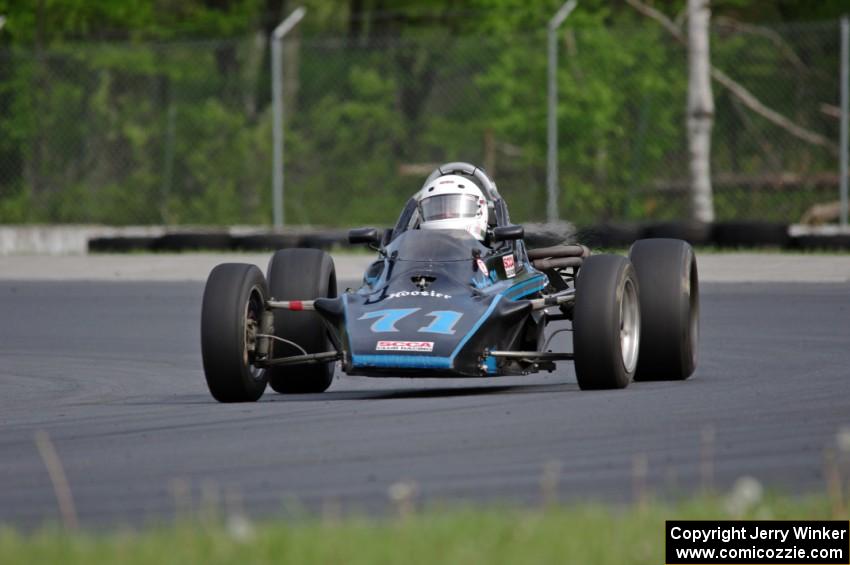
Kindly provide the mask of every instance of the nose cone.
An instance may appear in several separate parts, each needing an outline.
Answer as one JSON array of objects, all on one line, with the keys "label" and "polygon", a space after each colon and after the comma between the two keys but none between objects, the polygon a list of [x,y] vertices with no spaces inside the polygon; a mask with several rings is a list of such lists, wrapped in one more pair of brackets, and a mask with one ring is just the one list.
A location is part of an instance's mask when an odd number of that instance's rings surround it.
[{"label": "nose cone", "polygon": [[406,294],[389,294],[382,300],[370,303],[366,297],[350,294],[344,296],[345,310],[345,323],[350,355],[346,360],[346,372],[353,374],[370,374],[376,372],[415,370],[442,371],[455,376],[479,376],[480,357],[486,349],[501,349],[513,342],[523,327],[523,319],[532,311],[529,301],[512,301],[500,295],[482,296],[456,296],[432,291],[412,291]]},{"label": "nose cone", "polygon": [[343,297],[345,305],[345,327],[348,338],[352,369],[383,368],[452,370],[454,356],[475,330],[475,326],[489,308],[494,298],[473,298],[467,288],[460,295],[431,288],[427,290],[389,290],[376,296],[348,294]]}]

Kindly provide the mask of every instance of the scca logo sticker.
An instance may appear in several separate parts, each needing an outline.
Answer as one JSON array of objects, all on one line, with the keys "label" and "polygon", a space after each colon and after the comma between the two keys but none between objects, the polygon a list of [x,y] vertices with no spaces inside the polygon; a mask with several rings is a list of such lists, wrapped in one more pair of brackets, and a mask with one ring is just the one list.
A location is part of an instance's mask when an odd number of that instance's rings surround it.
[{"label": "scca logo sticker", "polygon": [[376,349],[378,351],[394,351],[417,352],[433,352],[434,342],[424,341],[387,341],[383,340],[377,342]]}]

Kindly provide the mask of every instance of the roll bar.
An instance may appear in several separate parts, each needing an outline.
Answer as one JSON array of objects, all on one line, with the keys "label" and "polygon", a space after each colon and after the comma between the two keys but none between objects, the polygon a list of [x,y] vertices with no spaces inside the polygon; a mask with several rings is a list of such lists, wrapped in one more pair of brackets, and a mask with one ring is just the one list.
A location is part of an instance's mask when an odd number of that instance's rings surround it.
[{"label": "roll bar", "polygon": [[482,186],[485,190],[489,199],[494,202],[501,199],[495,183],[486,173],[483,169],[469,163],[463,162],[449,162],[439,166],[431,172],[423,185],[423,188],[437,178],[444,175],[455,174],[470,176],[476,179]]}]

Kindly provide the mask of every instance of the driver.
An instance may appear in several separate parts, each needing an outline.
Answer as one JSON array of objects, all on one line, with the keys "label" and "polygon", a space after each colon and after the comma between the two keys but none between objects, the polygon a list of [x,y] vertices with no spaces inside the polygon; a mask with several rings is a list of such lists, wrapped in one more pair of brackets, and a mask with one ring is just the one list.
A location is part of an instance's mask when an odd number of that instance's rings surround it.
[{"label": "driver", "polygon": [[464,230],[483,243],[487,235],[488,219],[488,207],[482,191],[474,182],[458,175],[445,175],[438,178],[421,190],[418,196],[418,208],[421,219],[419,228],[427,230]]}]

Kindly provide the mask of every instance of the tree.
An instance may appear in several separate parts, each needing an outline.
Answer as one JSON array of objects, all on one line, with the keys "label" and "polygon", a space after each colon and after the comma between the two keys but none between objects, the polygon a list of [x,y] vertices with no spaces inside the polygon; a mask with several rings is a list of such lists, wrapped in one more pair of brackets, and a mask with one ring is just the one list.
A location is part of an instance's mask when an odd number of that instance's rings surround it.
[{"label": "tree", "polygon": [[714,211],[710,171],[711,133],[713,123],[714,105],[711,86],[709,40],[710,0],[688,0],[688,55],[689,67],[687,125],[689,154],[689,167],[691,186],[692,218],[705,223],[714,222]]}]

